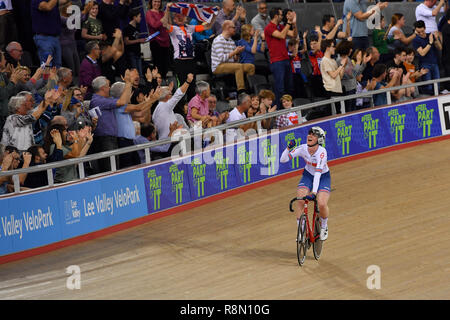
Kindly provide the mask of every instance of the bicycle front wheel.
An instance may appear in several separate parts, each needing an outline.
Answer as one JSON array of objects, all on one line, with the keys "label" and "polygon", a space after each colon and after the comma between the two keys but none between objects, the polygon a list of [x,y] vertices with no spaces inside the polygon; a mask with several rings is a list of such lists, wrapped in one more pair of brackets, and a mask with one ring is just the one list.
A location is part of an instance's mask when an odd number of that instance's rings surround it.
[{"label": "bicycle front wheel", "polygon": [[322,250],[323,245],[323,241],[321,240],[320,239],[320,235],[321,229],[320,220],[318,216],[316,218],[314,232],[314,236],[315,240],[313,244],[313,251],[315,259],[317,260],[320,258]]},{"label": "bicycle front wheel", "polygon": [[306,258],[306,256],[307,246],[306,241],[308,234],[306,223],[306,215],[302,214],[299,220],[298,230],[297,235],[297,256],[299,265],[302,266]]}]

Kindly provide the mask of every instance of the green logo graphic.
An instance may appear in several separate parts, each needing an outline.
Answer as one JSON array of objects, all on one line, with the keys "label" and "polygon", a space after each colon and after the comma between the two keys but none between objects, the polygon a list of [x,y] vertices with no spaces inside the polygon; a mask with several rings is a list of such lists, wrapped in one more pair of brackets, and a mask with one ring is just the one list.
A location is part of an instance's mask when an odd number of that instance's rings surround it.
[{"label": "green logo graphic", "polygon": [[372,119],[372,114],[365,114],[361,119],[364,125],[364,138],[369,141],[369,149],[376,147],[376,137],[378,134],[379,123],[379,119]]},{"label": "green logo graphic", "polygon": [[271,141],[268,139],[261,141],[261,147],[263,148],[264,152],[264,159],[265,159],[268,166],[268,175],[273,175],[277,173],[277,163],[278,151],[277,153],[278,145],[276,144],[271,144]]},{"label": "green logo graphic", "polygon": [[431,126],[433,122],[433,115],[434,109],[430,108],[428,110],[426,104],[422,104],[417,106],[416,107],[416,111],[418,115],[418,129],[423,128],[423,138],[428,137],[431,135]]},{"label": "green logo graphic", "polygon": [[352,130],[352,125],[346,126],[345,121],[346,120],[342,120],[337,122],[336,121],[335,127],[337,130],[337,139],[338,137],[337,143],[338,145],[342,145],[342,155],[345,155],[350,153],[349,147],[350,145]]},{"label": "green logo graphic", "polygon": [[229,157],[223,158],[223,152],[219,152],[215,153],[214,158],[216,165],[216,178],[221,180],[220,181],[221,185],[221,190],[227,189],[227,179],[228,173]]},{"label": "green logo graphic", "polygon": [[177,164],[172,164],[169,170],[171,174],[172,192],[176,192],[176,204],[181,203],[182,201],[183,180],[184,178],[184,170],[179,170]]},{"label": "green logo graphic", "polygon": [[148,180],[149,180],[150,198],[154,198],[154,210],[158,210],[160,209],[160,205],[161,185],[161,176],[157,176],[156,174],[156,170],[149,170],[147,174]]},{"label": "green logo graphic", "polygon": [[201,164],[200,158],[194,158],[192,163],[191,164],[193,171],[194,186],[197,185],[198,191],[198,197],[200,197],[204,196],[204,187],[206,168],[206,164]]},{"label": "green logo graphic", "polygon": [[[300,146],[302,138],[295,138],[293,131],[285,136],[285,141],[287,145],[290,142],[288,141],[294,140],[296,143],[296,147]],[[299,160],[300,162],[300,157],[296,157],[291,160],[291,163],[292,169],[296,169],[299,168],[300,165]]]},{"label": "green logo graphic", "polygon": [[244,183],[250,182],[251,181],[251,177],[250,170],[252,166],[251,162],[252,156],[253,151],[248,151],[247,153],[245,145],[241,145],[243,146],[238,147],[237,151],[238,155],[238,162],[240,170],[243,174],[244,179]]},{"label": "green logo graphic", "polygon": [[406,114],[399,114],[398,109],[393,109],[389,111],[388,115],[390,118],[390,124],[391,132],[393,135],[395,131],[395,143],[402,142],[403,140],[403,131],[405,127],[405,118]]}]

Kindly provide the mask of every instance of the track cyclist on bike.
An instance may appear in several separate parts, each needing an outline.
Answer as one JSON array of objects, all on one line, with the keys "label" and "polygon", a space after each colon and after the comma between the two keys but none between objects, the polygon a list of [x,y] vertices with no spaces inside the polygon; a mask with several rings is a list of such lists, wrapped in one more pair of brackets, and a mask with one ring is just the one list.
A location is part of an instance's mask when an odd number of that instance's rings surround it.
[{"label": "track cyclist on bike", "polygon": [[[323,146],[325,142],[325,132],[320,127],[316,126],[309,130],[307,138],[307,143],[296,147],[294,140],[291,140],[281,156],[280,162],[284,163],[296,157],[302,157],[306,163],[302,177],[298,185],[297,194],[297,198],[302,198],[306,196],[308,200],[314,200],[317,196],[317,201],[320,213],[321,229],[320,236],[320,240],[326,240],[328,237],[328,229],[327,222],[329,213],[328,202],[330,195],[330,186],[331,182],[329,170],[327,163],[327,151]],[[298,201],[299,207],[297,214],[297,226],[304,207],[304,201]]]}]

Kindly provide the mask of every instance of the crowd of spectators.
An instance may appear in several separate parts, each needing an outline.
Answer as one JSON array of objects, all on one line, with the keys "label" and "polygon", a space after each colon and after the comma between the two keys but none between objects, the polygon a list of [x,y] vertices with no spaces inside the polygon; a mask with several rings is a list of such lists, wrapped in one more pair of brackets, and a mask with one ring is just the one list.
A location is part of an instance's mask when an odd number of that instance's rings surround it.
[{"label": "crowd of spectators", "polygon": [[[303,26],[296,11],[272,4],[270,9],[265,1],[257,0],[257,15],[249,16],[244,8],[235,0],[216,1],[218,13],[208,23],[170,11],[174,4],[153,0],[148,1],[148,7],[142,9],[140,0],[99,1],[55,0],[27,0],[20,4],[11,0],[0,0],[0,127],[1,139],[0,162],[2,172],[117,149],[170,137],[180,129],[207,128],[295,106],[296,99],[324,99],[439,78],[450,73],[450,13],[446,0],[427,0],[419,3],[415,12],[416,21],[406,21],[403,13],[395,13],[389,19],[382,14],[389,2],[344,0],[342,18],[326,13],[312,30]],[[331,106],[326,106],[319,112],[300,117],[294,112],[261,121],[262,129],[287,128],[316,117],[331,115]],[[432,85],[391,91],[393,102],[414,98],[421,94],[434,94]],[[46,171],[18,176],[22,188],[35,188],[48,184],[48,175]],[[145,163],[145,152],[125,153],[115,160],[118,169]],[[54,170],[54,181],[59,183],[79,178],[78,165],[71,165]],[[111,170],[109,158],[84,163],[85,175],[95,174]],[[168,143],[150,149],[151,160],[160,159],[171,155],[174,144]],[[372,105],[367,99],[346,100],[346,113]],[[11,192],[14,184],[11,177],[0,177],[0,194]],[[387,104],[385,93],[373,96],[374,106]],[[367,22],[375,15],[381,15],[380,23],[370,31]],[[237,129],[227,129],[225,136],[226,143],[236,139]],[[257,122],[239,127],[244,132],[257,132]],[[151,51],[151,61],[142,59],[144,45]],[[254,86],[253,79],[257,76],[266,80],[262,86]],[[17,17],[31,17],[19,25]],[[79,21],[73,19],[72,12],[79,12]],[[410,26],[414,32],[406,33],[404,26]],[[224,104],[230,106],[236,99],[236,107],[219,107]],[[214,142],[208,137],[201,146]],[[80,11],[70,11],[72,5],[78,6]],[[196,81],[200,74],[208,76]]]}]

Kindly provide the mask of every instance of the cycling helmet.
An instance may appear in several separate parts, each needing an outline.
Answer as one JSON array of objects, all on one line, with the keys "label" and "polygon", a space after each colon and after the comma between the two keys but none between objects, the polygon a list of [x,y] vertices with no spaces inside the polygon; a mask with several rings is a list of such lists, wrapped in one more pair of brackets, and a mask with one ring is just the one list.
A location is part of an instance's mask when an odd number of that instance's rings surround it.
[{"label": "cycling helmet", "polygon": [[324,145],[325,141],[325,133],[323,129],[317,126],[310,128],[308,134],[312,134],[318,137],[318,144],[322,146]]}]

